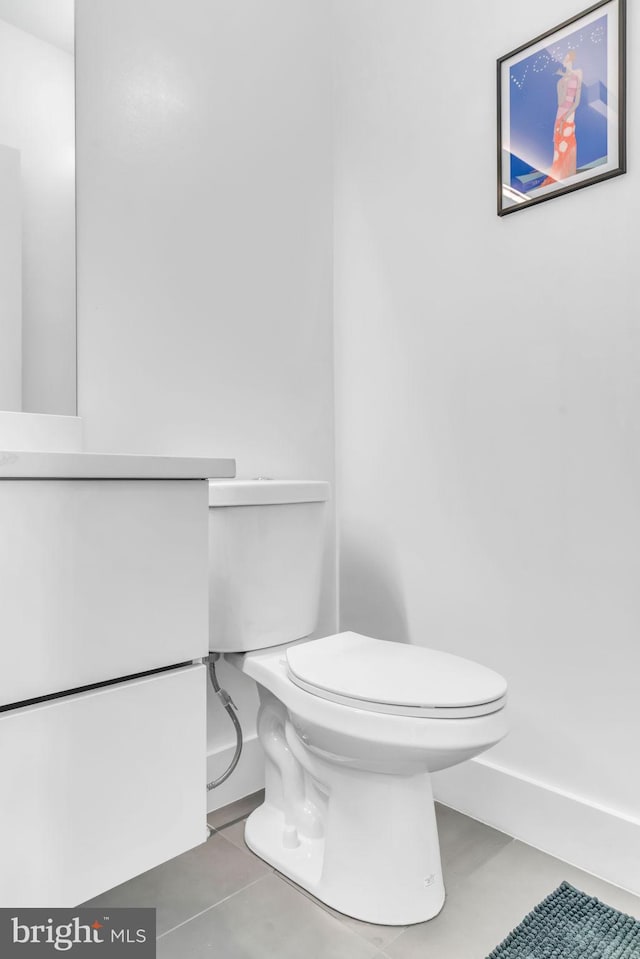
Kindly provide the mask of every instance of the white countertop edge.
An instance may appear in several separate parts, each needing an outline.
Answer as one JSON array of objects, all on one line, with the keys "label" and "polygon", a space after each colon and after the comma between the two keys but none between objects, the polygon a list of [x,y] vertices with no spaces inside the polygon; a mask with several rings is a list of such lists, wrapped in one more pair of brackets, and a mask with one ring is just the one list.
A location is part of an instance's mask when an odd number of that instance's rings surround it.
[{"label": "white countertop edge", "polygon": [[236,461],[231,458],[190,457],[78,452],[1,450],[0,455],[0,479],[190,479],[233,478],[236,474]]}]

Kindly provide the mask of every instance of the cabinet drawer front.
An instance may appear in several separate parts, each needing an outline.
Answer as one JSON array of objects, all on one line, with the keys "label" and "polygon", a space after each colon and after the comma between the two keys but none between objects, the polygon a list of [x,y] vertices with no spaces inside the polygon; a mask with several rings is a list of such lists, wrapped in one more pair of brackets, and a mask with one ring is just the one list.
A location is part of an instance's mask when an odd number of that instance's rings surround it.
[{"label": "cabinet drawer front", "polygon": [[3,782],[0,799],[0,907],[72,907],[206,840],[206,667],[196,665],[0,714],[0,766]]},{"label": "cabinet drawer front", "polygon": [[0,485],[0,607],[2,611],[0,646],[0,705],[15,703],[199,658],[207,653],[208,484],[204,481],[1,480]]}]

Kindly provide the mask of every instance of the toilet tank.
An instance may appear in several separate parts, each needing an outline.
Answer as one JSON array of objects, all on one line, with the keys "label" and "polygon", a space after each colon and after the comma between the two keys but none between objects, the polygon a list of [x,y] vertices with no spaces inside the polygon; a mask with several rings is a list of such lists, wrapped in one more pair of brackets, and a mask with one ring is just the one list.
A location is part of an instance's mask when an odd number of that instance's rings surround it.
[{"label": "toilet tank", "polygon": [[287,643],[310,634],[317,625],[322,573],[326,503],[329,496],[329,484],[321,481],[263,480],[211,480],[209,485],[209,566],[210,644],[211,651],[249,651]]}]

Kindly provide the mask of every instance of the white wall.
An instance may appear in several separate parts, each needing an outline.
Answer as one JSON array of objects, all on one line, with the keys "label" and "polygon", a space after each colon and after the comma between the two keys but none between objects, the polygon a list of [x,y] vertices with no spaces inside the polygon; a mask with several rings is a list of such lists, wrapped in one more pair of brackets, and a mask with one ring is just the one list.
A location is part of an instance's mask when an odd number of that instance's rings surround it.
[{"label": "white wall", "polygon": [[22,404],[22,218],[20,180],[20,154],[18,150],[0,144],[0,260],[0,410],[20,411]]},{"label": "white wall", "polygon": [[74,51],[74,0],[14,0],[0,0],[0,18],[41,39],[73,55]]},{"label": "white wall", "polygon": [[[77,72],[79,403],[88,449],[236,456],[240,476],[333,478],[333,417],[331,99],[328,8],[311,0],[109,0],[79,0],[76,22]],[[320,631],[335,630],[334,535],[329,536]],[[213,753],[232,742],[231,725],[217,706],[210,715],[210,748]],[[223,670],[243,708],[243,722],[250,736],[254,728],[255,692]],[[215,802],[234,798],[229,792],[212,797]]]},{"label": "white wall", "polygon": [[23,268],[22,324],[23,365],[22,409],[31,412],[75,415],[75,201],[74,162],[74,68],[72,55],[0,19],[0,89],[11,93],[2,98],[0,110],[0,144],[19,150],[21,155],[22,189]]},{"label": "white wall", "polygon": [[[640,825],[639,707],[640,539],[640,288],[637,281],[637,224],[640,213],[640,182],[634,164],[629,175],[500,220],[495,213],[495,58],[576,13],[574,0],[544,0],[534,5],[508,0],[430,4],[419,0],[339,0],[335,6],[337,54],[335,240],[338,458],[341,541],[341,625],[381,637],[446,649],[483,662],[509,677],[512,734],[489,755],[507,777],[521,777]],[[546,839],[529,828],[524,806],[503,817],[499,790],[485,803],[469,764],[461,793],[471,814],[493,807],[495,822],[542,846]],[[631,8],[629,50],[639,48],[640,22]],[[640,94],[640,75],[631,62],[630,103]],[[638,128],[631,115],[629,153],[638,154]],[[588,860],[589,835],[581,836],[583,864],[596,869]],[[640,830],[635,829],[636,861],[640,861]]]}]

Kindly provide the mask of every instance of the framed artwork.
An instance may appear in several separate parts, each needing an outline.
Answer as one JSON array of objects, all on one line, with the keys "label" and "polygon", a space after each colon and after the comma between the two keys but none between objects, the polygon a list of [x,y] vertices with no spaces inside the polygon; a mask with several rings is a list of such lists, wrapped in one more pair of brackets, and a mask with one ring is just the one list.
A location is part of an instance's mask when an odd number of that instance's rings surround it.
[{"label": "framed artwork", "polygon": [[497,64],[498,82],[498,215],[502,216],[626,172],[625,88],[626,0],[603,0],[583,12],[499,59]]}]

